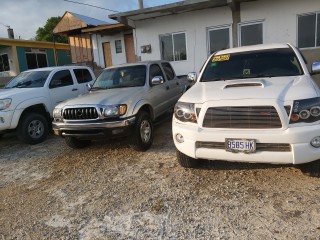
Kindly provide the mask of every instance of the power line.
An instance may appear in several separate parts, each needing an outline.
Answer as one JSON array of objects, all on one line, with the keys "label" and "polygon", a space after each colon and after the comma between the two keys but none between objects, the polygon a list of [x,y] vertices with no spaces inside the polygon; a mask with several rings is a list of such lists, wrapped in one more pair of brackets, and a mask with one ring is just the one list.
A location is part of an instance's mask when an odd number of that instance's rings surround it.
[{"label": "power line", "polygon": [[117,13],[120,11],[116,11],[114,10],[101,7],[89,4],[83,3],[78,2],[69,0],[64,0],[64,1],[72,3],[81,4],[79,5],[84,5],[96,8],[105,10]]},{"label": "power line", "polygon": [[8,25],[6,25],[0,22],[0,24],[8,28],[10,28],[10,26]]}]

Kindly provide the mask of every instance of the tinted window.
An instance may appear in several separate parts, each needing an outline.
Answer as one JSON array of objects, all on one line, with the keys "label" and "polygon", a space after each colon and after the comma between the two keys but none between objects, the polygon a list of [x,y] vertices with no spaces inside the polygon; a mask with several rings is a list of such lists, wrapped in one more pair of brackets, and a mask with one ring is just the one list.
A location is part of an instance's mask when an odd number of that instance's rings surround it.
[{"label": "tinted window", "polygon": [[[150,66],[150,72],[149,74],[150,78],[149,76],[150,82],[154,77],[158,76],[161,76],[164,80],[164,76],[162,71],[159,65],[158,64],[154,64]],[[150,84],[151,86],[151,83]]]},{"label": "tinted window", "polygon": [[292,76],[301,75],[303,72],[295,53],[289,48],[282,49],[277,49],[254,51],[244,52],[213,56],[212,58],[208,63],[202,76],[201,81],[214,81],[245,78],[271,77],[274,76]]},{"label": "tinted window", "polygon": [[49,74],[50,74],[50,71],[34,71],[32,72],[23,72],[18,75],[11,80],[5,87],[6,88],[32,88],[43,87]]},{"label": "tinted window", "polygon": [[175,75],[175,74],[170,64],[165,62],[166,63],[161,63],[162,66],[166,75],[167,79],[170,80],[174,79]]},{"label": "tinted window", "polygon": [[229,28],[225,28],[223,29],[219,29],[209,30],[209,48],[210,54],[211,54],[219,50],[230,48],[230,47]]},{"label": "tinted window", "polygon": [[263,25],[262,23],[258,23],[258,24],[245,25],[241,26],[241,46],[245,46],[258,44],[262,44],[263,42]]},{"label": "tinted window", "polygon": [[92,77],[88,69],[75,69],[73,70],[76,76],[77,82],[80,83],[84,83],[88,82],[92,80]]},{"label": "tinted window", "polygon": [[119,88],[126,87],[134,87],[143,86],[145,85],[146,73],[146,66],[142,65],[136,65],[138,66],[123,67],[113,68],[107,69],[102,72],[94,83],[92,88],[91,89],[91,90],[100,89]]},{"label": "tinted window", "polygon": [[54,74],[51,80],[49,87],[52,88],[62,87],[64,86],[73,85],[73,82],[71,74],[69,70],[63,70]]}]

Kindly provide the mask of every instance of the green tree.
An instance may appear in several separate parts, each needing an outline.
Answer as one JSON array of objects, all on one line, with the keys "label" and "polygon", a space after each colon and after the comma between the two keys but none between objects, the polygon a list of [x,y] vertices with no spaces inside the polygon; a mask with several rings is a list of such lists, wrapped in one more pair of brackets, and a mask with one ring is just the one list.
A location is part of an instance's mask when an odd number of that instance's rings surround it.
[{"label": "green tree", "polygon": [[52,17],[47,20],[45,25],[42,27],[38,28],[37,32],[36,30],[36,35],[35,40],[38,41],[53,42],[53,41],[61,43],[68,43],[68,41],[67,37],[59,35],[54,35],[53,37],[53,30],[57,24],[58,24],[62,17],[58,16],[59,17]]}]

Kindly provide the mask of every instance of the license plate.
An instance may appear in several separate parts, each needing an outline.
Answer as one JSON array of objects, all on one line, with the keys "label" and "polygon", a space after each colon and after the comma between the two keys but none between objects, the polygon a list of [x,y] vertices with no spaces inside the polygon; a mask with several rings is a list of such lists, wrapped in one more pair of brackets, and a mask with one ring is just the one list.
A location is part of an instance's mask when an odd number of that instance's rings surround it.
[{"label": "license plate", "polygon": [[225,147],[227,151],[236,152],[252,153],[256,151],[256,140],[254,139],[240,139],[226,138],[225,141]]}]

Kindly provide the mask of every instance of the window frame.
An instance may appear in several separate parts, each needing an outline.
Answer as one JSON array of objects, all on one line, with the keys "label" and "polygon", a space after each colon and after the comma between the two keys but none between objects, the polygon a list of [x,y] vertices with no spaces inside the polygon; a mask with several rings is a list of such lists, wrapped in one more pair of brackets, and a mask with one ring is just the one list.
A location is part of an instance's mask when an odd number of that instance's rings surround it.
[{"label": "window frame", "polygon": [[[75,83],[71,72],[70,69],[62,69],[57,71],[52,74],[51,79],[49,85],[49,89],[53,89],[63,87],[71,86],[75,85]],[[59,74],[63,72],[68,72],[72,82],[73,83],[69,82],[72,84],[53,84],[52,81],[53,83],[56,79],[53,77],[57,74]]]},{"label": "window frame", "polygon": [[[242,35],[241,31],[241,27],[244,26],[254,25],[261,24],[262,26],[262,43],[261,43],[262,45],[265,41],[265,31],[264,22],[265,20],[263,19],[259,19],[261,20],[250,21],[238,23],[238,47],[243,46],[241,42],[241,35]],[[249,45],[244,45],[247,46]]]},{"label": "window frame", "polygon": [[206,28],[207,38],[207,53],[209,57],[212,53],[210,53],[210,32],[212,31],[224,29],[229,29],[229,45],[230,47],[228,48],[233,48],[233,40],[232,31],[232,27],[229,23],[228,25],[223,25],[208,27]]},{"label": "window frame", "polygon": [[[36,69],[41,67],[39,67],[38,54],[45,55],[46,63],[46,67],[50,66],[49,65],[47,53],[45,49],[40,49],[28,48],[28,50],[27,48],[25,52],[26,58],[26,62],[28,69]],[[31,54],[35,55],[37,67],[35,68],[29,68],[28,64],[27,55],[31,55]]]},{"label": "window frame", "polygon": [[[297,14],[296,21],[296,46],[300,49],[319,49],[320,47],[320,46],[317,46],[317,39],[318,41],[317,30],[318,18],[320,18],[320,11],[316,11],[314,12],[310,12],[301,14]],[[312,47],[303,47],[299,48],[299,24],[298,26],[299,17],[307,16],[315,14],[316,15],[315,24],[315,33],[314,46]],[[320,35],[319,33],[319,37],[320,39]]]},{"label": "window frame", "polygon": [[6,55],[7,55],[8,63],[8,68],[10,69],[2,71],[0,70],[1,73],[8,72],[12,69],[10,67],[10,63],[9,54],[7,53],[2,53],[1,55],[0,53],[0,57],[2,60],[1,61],[3,62],[3,56]]},{"label": "window frame", "polygon": [[[115,40],[115,50],[116,54],[122,53],[122,43],[121,39],[117,39],[119,40]],[[116,45],[119,44],[119,46]]]},{"label": "window frame", "polygon": [[[186,31],[181,31],[177,32],[163,34],[160,34],[159,37],[159,42],[160,54],[161,60],[167,61],[170,62],[181,62],[188,61],[188,54],[187,39],[187,35]],[[179,34],[184,34],[185,36],[185,43],[186,55],[186,59],[184,60],[175,60],[175,56],[174,51],[175,51],[174,40],[174,35],[178,35]],[[164,36],[170,36],[171,34],[171,41],[173,50],[172,54],[173,54],[174,59],[171,61],[167,59],[163,59],[162,49],[161,42],[161,37]]]}]

